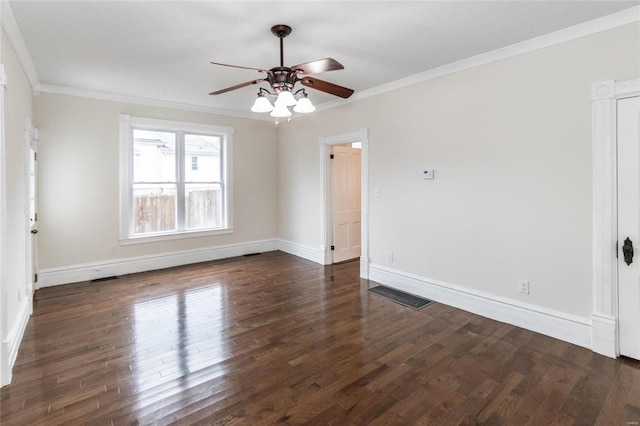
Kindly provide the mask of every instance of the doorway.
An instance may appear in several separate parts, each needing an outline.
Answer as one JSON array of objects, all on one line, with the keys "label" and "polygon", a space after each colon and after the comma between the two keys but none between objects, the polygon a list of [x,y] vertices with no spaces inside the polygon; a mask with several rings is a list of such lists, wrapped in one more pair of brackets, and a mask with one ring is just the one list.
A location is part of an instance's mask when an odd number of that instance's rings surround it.
[{"label": "doorway", "polygon": [[[637,204],[640,199],[638,177],[640,173],[638,138],[639,134],[637,108],[634,116],[633,105],[640,96],[640,79],[619,81],[609,80],[592,84],[593,192],[593,310],[591,317],[591,338],[593,351],[611,357],[624,356],[637,357],[640,321],[637,313],[640,306],[639,294],[633,288],[637,289],[639,276],[637,268],[640,263],[640,243],[638,233],[639,222]],[[629,264],[625,261],[623,248],[627,237],[634,246],[635,256]],[[632,152],[626,149],[636,150],[635,161],[631,161]],[[629,203],[637,205],[629,210]],[[635,101],[624,101],[635,97]],[[630,243],[625,251],[629,252]],[[624,118],[619,113],[629,118]]]},{"label": "doorway", "polygon": [[[321,137],[320,142],[321,168],[321,203],[323,214],[322,218],[324,261],[326,265],[354,258],[360,258],[360,277],[368,279],[368,131],[364,129],[356,132],[328,137]],[[359,202],[354,202],[349,193],[353,193],[354,186],[358,186]],[[353,165],[356,157],[360,160],[358,166]],[[354,227],[358,227],[359,232],[355,232]],[[353,173],[359,174],[355,179]]]},{"label": "doorway", "polygon": [[361,168],[361,146],[359,142],[350,144],[333,146],[330,155],[330,177],[332,236],[331,242],[333,257],[332,263],[338,263],[359,258],[361,254],[361,184],[360,180]]}]

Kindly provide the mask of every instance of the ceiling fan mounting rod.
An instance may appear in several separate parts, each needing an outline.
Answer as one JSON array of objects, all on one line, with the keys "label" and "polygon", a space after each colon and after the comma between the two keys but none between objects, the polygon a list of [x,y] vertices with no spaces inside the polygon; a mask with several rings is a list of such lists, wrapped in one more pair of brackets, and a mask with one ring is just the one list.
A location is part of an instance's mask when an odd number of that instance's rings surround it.
[{"label": "ceiling fan mounting rod", "polygon": [[283,52],[283,39],[291,33],[292,29],[291,27],[283,24],[272,26],[271,31],[272,33],[279,38],[280,46],[280,67],[284,67]]}]

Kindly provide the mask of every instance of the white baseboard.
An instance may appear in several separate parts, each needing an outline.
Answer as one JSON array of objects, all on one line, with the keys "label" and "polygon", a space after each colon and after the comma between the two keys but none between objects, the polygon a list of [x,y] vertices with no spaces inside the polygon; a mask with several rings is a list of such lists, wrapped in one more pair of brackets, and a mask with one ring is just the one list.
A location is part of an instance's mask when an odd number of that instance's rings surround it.
[{"label": "white baseboard", "polygon": [[316,248],[284,240],[279,240],[278,245],[280,251],[300,257],[314,262],[325,266],[325,254],[323,248]]},{"label": "white baseboard", "polygon": [[395,270],[378,265],[372,264],[369,268],[369,279],[378,283],[433,300],[489,318],[510,324],[591,349],[591,337],[592,329],[590,320],[553,310],[523,303],[489,294]]},{"label": "white baseboard", "polygon": [[616,332],[617,328],[616,319],[595,314],[593,314],[591,319],[592,321],[592,350],[595,352],[609,357],[616,358],[618,355]]},{"label": "white baseboard", "polygon": [[369,279],[369,261],[368,257],[365,257],[361,256],[360,259],[360,278],[365,279]]},{"label": "white baseboard", "polygon": [[181,251],[144,256],[115,259],[116,260],[81,264],[55,268],[41,269],[38,274],[38,283],[40,288],[64,284],[87,281],[102,278],[154,270],[245,255],[246,254],[266,252],[278,250],[278,240],[274,239],[211,247],[201,249]]},{"label": "white baseboard", "polygon": [[31,301],[27,298],[23,298],[20,304],[16,319],[8,334],[2,342],[2,369],[1,386],[7,385],[11,382],[12,374],[12,369],[17,357],[20,344],[22,341],[27,325],[30,314]]}]

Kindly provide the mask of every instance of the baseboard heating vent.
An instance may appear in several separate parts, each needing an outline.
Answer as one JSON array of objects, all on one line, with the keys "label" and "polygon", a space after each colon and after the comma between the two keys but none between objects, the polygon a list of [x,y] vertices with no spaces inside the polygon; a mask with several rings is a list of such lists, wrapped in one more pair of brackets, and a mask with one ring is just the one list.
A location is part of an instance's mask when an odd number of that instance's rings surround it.
[{"label": "baseboard heating vent", "polygon": [[95,283],[104,281],[115,280],[119,278],[118,276],[109,276],[111,277],[107,277],[95,279],[91,280],[90,283]]},{"label": "baseboard heating vent", "polygon": [[247,254],[244,254],[243,257],[248,257],[261,255],[261,253],[251,253]]},{"label": "baseboard heating vent", "polygon": [[377,286],[368,289],[367,291],[390,300],[397,303],[417,310],[429,305],[434,302],[433,301],[401,291],[391,288],[383,286]]}]

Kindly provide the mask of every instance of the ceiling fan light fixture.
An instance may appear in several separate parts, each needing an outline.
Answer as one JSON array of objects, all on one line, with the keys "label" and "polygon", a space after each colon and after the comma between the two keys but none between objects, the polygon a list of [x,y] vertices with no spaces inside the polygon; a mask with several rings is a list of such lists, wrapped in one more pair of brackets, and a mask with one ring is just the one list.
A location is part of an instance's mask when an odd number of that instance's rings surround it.
[{"label": "ceiling fan light fixture", "polygon": [[276,101],[275,106],[275,107],[272,112],[271,110],[270,116],[278,118],[289,117],[292,115],[290,111],[287,106],[281,105],[279,105]]},{"label": "ceiling fan light fixture", "polygon": [[298,101],[296,105],[293,109],[295,112],[300,113],[310,113],[315,111],[316,109],[315,107],[308,98],[306,93],[303,93],[301,98]]},{"label": "ceiling fan light fixture", "polygon": [[[280,123],[279,118],[290,118],[292,114],[290,108],[297,113],[310,113],[316,111],[315,107],[308,98],[304,88],[296,91],[297,82],[304,86],[346,99],[353,94],[354,90],[309,76],[329,71],[341,70],[345,67],[333,58],[326,58],[291,66],[284,66],[284,56],[283,39],[291,33],[292,29],[289,25],[280,24],[272,27],[271,31],[280,41],[280,59],[279,66],[268,69],[234,65],[217,62],[210,62],[215,65],[256,71],[265,74],[264,78],[255,79],[209,93],[211,95],[218,95],[248,86],[265,82],[270,85],[270,91],[262,87],[250,111],[258,113],[269,112],[271,116],[276,118],[276,124]],[[271,102],[275,97],[275,102]]]},{"label": "ceiling fan light fixture", "polygon": [[258,113],[262,113],[269,112],[273,111],[274,107],[269,100],[263,93],[259,93],[252,107],[251,106],[251,111]]},{"label": "ceiling fan light fixture", "polygon": [[291,91],[287,90],[282,90],[278,95],[278,96],[274,104],[275,104],[276,107],[280,106],[287,107],[296,105],[297,102]]}]

